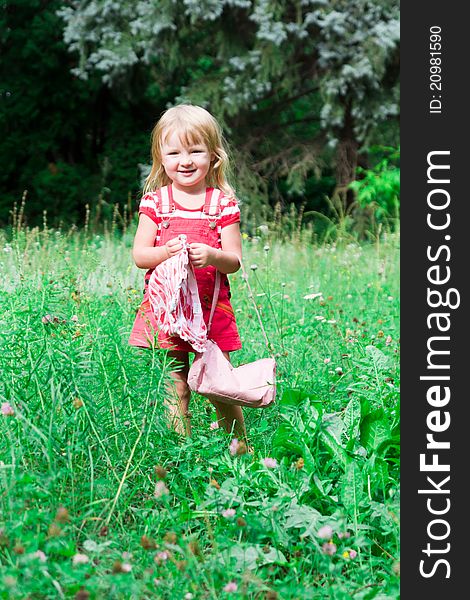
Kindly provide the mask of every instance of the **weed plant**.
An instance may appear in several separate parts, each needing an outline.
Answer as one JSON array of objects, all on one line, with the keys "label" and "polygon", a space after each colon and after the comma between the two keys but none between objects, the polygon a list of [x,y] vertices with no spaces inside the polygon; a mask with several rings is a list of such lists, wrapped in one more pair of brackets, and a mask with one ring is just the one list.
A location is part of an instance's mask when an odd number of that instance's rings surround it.
[{"label": "weed plant", "polygon": [[[380,235],[373,244],[341,242],[319,245],[281,241],[264,226],[257,237],[244,236],[244,260],[250,284],[278,365],[277,400],[273,407],[244,410],[252,454],[215,424],[216,414],[208,400],[192,395],[193,436],[183,440],[167,427],[162,399],[169,366],[165,351],[129,347],[128,338],[142,294],[143,274],[131,260],[132,231],[96,235],[76,230],[27,229],[19,224],[11,233],[0,232],[0,404],[0,597],[16,599],[220,599],[384,599],[399,598],[399,338],[398,235]],[[231,276],[232,300],[244,348],[231,356],[236,365],[266,356],[268,351],[244,280],[239,272]]]}]

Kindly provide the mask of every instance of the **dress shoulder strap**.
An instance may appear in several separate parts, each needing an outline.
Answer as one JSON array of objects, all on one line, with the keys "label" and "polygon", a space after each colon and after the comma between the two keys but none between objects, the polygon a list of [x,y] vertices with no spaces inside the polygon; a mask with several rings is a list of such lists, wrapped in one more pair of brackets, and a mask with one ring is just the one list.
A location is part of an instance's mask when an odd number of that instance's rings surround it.
[{"label": "dress shoulder strap", "polygon": [[218,217],[221,212],[221,200],[223,193],[220,189],[216,188],[210,188],[207,190],[204,208],[205,214],[209,216]]},{"label": "dress shoulder strap", "polygon": [[155,191],[157,197],[156,200],[156,206],[157,212],[161,215],[170,214],[173,210],[172,203],[169,192],[168,186],[164,186],[159,189]]}]

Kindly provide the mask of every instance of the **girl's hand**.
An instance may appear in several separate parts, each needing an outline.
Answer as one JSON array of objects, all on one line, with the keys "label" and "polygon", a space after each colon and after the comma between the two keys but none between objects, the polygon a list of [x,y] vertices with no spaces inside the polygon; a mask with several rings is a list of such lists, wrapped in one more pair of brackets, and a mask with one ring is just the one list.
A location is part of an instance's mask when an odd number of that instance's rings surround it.
[{"label": "girl's hand", "polygon": [[192,263],[195,268],[202,268],[211,265],[213,261],[214,255],[217,252],[214,248],[206,244],[192,242],[189,247],[189,257]]},{"label": "girl's hand", "polygon": [[166,259],[170,258],[176,255],[181,251],[183,247],[181,242],[178,237],[176,237],[166,242],[164,246],[165,249],[167,254]]}]

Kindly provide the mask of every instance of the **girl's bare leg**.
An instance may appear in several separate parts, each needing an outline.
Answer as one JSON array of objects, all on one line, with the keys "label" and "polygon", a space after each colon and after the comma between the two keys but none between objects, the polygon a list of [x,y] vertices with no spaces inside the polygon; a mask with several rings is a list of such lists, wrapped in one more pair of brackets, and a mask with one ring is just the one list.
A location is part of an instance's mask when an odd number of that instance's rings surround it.
[{"label": "girl's bare leg", "polygon": [[[239,439],[247,441],[247,435],[244,420],[242,409],[240,406],[226,404],[221,402],[211,401],[215,408],[219,425],[222,425],[229,434],[233,430],[234,435]],[[223,352],[224,356],[230,361],[230,357],[228,352]]]},{"label": "girl's bare leg", "polygon": [[169,356],[177,361],[174,368],[175,370],[170,373],[171,379],[166,386],[167,392],[165,403],[170,416],[169,427],[174,429],[178,434],[191,436],[191,427],[189,409],[189,404],[191,392],[187,382],[189,367],[188,353],[179,351],[169,351]]}]

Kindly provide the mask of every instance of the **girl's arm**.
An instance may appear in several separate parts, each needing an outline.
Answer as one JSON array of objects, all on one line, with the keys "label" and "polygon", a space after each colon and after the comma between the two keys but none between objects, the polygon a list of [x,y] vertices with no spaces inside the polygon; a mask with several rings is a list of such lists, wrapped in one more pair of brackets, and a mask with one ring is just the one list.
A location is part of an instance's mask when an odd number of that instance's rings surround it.
[{"label": "girl's arm", "polygon": [[157,232],[157,225],[151,218],[142,213],[139,218],[139,224],[134,239],[132,254],[133,259],[137,267],[146,269],[153,268],[172,256],[178,253],[182,248],[181,242],[176,238],[170,240],[163,246],[154,247],[154,243]]},{"label": "girl's arm", "polygon": [[234,273],[239,270],[242,253],[239,223],[234,223],[223,228],[221,232],[221,243],[222,249],[219,250],[205,244],[199,243],[191,243],[189,253],[190,258],[195,268],[201,268],[210,265],[216,266],[217,270],[224,274]]},{"label": "girl's arm", "polygon": [[212,263],[221,273],[227,274],[236,272],[240,269],[242,256],[242,246],[239,222],[223,227],[221,234],[221,250],[216,250],[214,259]]}]

